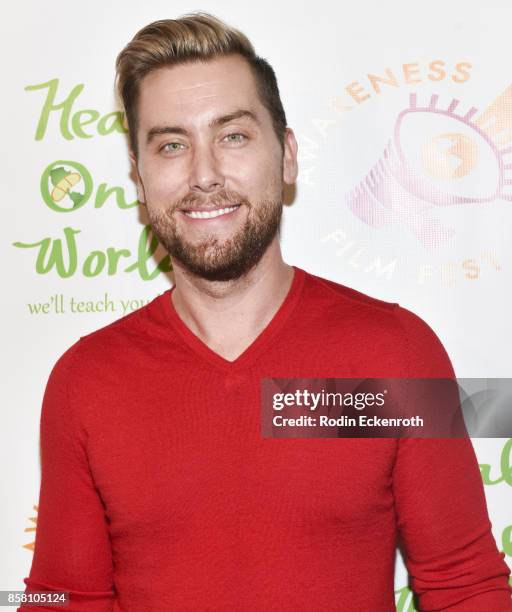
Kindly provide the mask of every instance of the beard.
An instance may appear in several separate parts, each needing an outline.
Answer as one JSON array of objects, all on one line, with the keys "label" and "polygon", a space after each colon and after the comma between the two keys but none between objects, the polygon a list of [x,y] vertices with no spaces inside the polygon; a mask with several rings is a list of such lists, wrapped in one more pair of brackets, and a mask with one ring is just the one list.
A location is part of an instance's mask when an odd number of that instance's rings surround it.
[{"label": "beard", "polygon": [[163,247],[192,274],[210,281],[228,281],[240,278],[252,269],[259,261],[278,232],[282,213],[282,200],[265,199],[252,206],[248,199],[234,192],[222,191],[207,200],[215,205],[228,206],[238,204],[248,209],[247,217],[243,226],[231,237],[221,240],[213,234],[207,236],[205,240],[198,242],[187,241],[178,231],[175,214],[184,214],[180,211],[198,200],[192,196],[181,200],[161,214],[154,213],[149,206],[147,207],[149,219],[154,233]]}]

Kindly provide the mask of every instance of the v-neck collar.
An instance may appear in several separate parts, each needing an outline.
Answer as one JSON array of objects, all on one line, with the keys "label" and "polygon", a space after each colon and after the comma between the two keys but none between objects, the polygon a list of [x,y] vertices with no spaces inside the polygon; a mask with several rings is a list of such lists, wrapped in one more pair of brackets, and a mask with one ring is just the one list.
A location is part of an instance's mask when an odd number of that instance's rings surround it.
[{"label": "v-neck collar", "polygon": [[303,269],[294,266],[294,275],[288,293],[271,320],[250,345],[233,361],[229,361],[214,351],[190,330],[178,314],[173,304],[171,295],[175,286],[161,294],[161,302],[166,319],[174,328],[189,347],[203,359],[215,366],[229,372],[244,367],[258,356],[271,338],[280,330],[294,309],[299,299],[305,281],[306,273]]}]

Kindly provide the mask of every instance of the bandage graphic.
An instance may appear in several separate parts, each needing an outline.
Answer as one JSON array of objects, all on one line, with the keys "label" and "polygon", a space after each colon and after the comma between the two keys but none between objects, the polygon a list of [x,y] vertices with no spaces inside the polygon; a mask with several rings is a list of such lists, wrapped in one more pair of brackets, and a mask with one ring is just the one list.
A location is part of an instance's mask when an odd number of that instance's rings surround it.
[{"label": "bandage graphic", "polygon": [[51,170],[50,175],[50,179],[53,186],[50,196],[53,202],[58,203],[65,198],[66,194],[70,198],[73,203],[73,208],[79,207],[84,195],[70,190],[74,187],[82,180],[82,176],[77,171],[69,171],[62,167],[58,167]]},{"label": "bandage graphic", "polygon": [[457,206],[479,203],[488,203],[497,199],[512,200],[512,87],[510,85],[480,116],[475,106],[461,112],[459,100],[453,99],[449,105],[442,106],[437,95],[432,95],[427,105],[420,106],[416,93],[410,94],[409,107],[399,113],[395,121],[394,132],[381,157],[368,174],[344,199],[350,210],[366,224],[375,227],[397,222],[412,231],[426,248],[434,248],[445,243],[455,236],[455,229],[443,223],[431,213],[436,207]]}]

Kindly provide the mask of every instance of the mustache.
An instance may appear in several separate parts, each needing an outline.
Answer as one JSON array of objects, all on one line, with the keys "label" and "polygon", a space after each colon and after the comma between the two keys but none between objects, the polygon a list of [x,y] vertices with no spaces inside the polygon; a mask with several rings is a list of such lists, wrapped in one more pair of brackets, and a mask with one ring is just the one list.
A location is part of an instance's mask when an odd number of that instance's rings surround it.
[{"label": "mustache", "polygon": [[223,190],[211,195],[200,198],[197,194],[189,194],[176,202],[171,207],[171,211],[182,209],[189,207],[210,205],[213,207],[218,207],[224,205],[244,204],[250,207],[251,205],[249,199],[234,191]]}]

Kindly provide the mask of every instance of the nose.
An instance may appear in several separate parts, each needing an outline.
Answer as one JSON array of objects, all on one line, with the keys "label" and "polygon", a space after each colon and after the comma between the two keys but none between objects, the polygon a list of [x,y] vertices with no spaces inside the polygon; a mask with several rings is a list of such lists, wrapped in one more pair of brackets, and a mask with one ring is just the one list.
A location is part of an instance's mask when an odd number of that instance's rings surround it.
[{"label": "nose", "polygon": [[191,163],[189,187],[192,191],[211,192],[224,187],[224,177],[220,167],[219,161],[212,147],[208,142],[203,144],[197,144],[194,150]]}]

